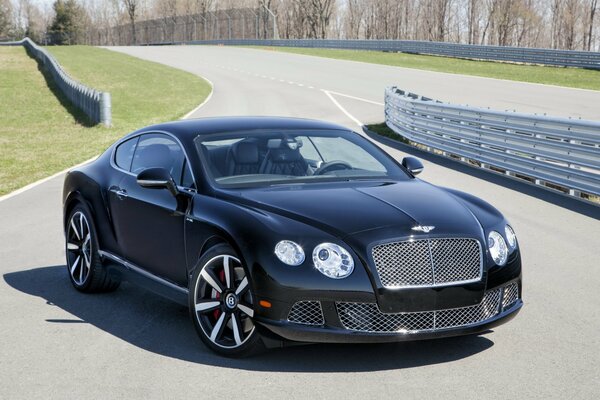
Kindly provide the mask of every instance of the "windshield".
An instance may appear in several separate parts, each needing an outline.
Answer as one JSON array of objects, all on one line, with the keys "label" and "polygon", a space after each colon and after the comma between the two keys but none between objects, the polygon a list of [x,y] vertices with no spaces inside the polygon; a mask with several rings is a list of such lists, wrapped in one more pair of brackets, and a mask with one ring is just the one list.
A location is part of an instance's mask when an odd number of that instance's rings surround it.
[{"label": "windshield", "polygon": [[235,187],[247,187],[280,184],[358,180],[369,179],[408,179],[408,175],[384,153],[369,141],[355,133],[334,130],[314,131],[295,131],[255,131],[208,135],[200,135],[195,140],[197,150],[210,177],[220,186]]}]

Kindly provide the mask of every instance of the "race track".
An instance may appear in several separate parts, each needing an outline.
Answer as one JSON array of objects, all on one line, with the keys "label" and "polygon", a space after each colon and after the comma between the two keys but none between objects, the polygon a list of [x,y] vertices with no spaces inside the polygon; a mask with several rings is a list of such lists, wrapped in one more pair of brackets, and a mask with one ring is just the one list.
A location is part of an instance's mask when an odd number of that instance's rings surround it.
[{"label": "race track", "polygon": [[[310,345],[275,350],[253,359],[233,360],[212,355],[198,340],[185,309],[125,283],[115,294],[83,295],[71,288],[65,268],[61,222],[61,176],[0,202],[0,274],[0,317],[0,375],[0,398],[212,398],[226,397],[254,399],[339,398],[528,398],[598,398],[600,391],[600,243],[600,207],[593,206],[384,140],[378,143],[398,160],[408,153],[424,159],[422,179],[475,194],[497,206],[512,223],[518,235],[524,262],[524,308],[515,320],[483,336],[383,345]],[[383,88],[392,85],[444,101],[496,108],[600,120],[600,92],[571,89],[421,71],[258,50],[227,47],[163,46],[155,47],[121,47],[114,50],[184,69],[209,79],[214,85],[213,97],[190,117],[222,115],[282,115],[330,120],[359,131],[358,124],[383,121]]]}]

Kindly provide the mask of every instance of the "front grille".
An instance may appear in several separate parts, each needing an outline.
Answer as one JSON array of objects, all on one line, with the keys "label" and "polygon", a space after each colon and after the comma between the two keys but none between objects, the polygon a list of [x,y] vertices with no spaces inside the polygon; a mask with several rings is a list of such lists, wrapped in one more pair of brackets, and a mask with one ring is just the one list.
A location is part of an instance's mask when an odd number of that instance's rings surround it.
[{"label": "front grille", "polygon": [[433,331],[441,329],[459,327],[478,323],[494,317],[499,312],[501,289],[497,289],[486,292],[481,303],[473,306],[443,310],[386,314],[381,312],[376,303],[357,303],[337,302],[336,306],[340,320],[345,329],[370,333],[414,333],[424,331]]},{"label": "front grille", "polygon": [[319,301],[297,301],[292,307],[288,315],[288,321],[290,322],[307,325],[324,325],[324,319],[322,311],[321,304]]},{"label": "front grille", "polygon": [[515,281],[504,288],[503,303],[503,309],[507,309],[511,307],[518,299],[518,285]]},{"label": "front grille", "polygon": [[444,238],[440,239],[423,239],[388,243],[374,246],[372,252],[373,260],[382,285],[387,288],[415,287],[428,286],[440,286],[480,280],[482,276],[482,265],[481,248],[479,243],[476,239],[453,238]]}]

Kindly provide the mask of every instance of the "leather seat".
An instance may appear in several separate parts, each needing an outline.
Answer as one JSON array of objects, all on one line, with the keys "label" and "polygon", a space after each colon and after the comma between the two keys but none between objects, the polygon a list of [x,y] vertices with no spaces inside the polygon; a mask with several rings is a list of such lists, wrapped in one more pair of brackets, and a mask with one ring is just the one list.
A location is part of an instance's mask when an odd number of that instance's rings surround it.
[{"label": "leather seat", "polygon": [[244,141],[246,140],[234,143],[229,150],[226,160],[227,170],[227,176],[254,174],[259,173],[260,164],[259,161],[259,154],[258,145],[252,141]]},{"label": "leather seat", "polygon": [[306,161],[302,156],[300,152],[300,145],[295,141],[295,148],[291,148],[288,142],[278,139],[272,139],[268,141],[268,151],[261,165],[260,170],[260,174],[271,174],[297,176],[306,176],[307,174],[308,165]]}]

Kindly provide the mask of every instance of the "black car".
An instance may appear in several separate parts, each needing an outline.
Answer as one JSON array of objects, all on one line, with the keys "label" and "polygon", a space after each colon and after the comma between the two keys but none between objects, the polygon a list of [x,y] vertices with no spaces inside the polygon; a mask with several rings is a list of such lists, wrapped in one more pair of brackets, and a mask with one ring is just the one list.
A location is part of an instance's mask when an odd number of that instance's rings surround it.
[{"label": "black car", "polygon": [[131,281],[188,306],[199,337],[213,350],[224,355],[240,356],[264,347],[293,342],[383,342],[436,338],[484,332],[514,317],[521,308],[521,258],[516,236],[504,216],[489,204],[469,194],[429,184],[415,177],[424,168],[418,159],[405,157],[400,164],[368,139],[341,126],[316,121],[287,118],[243,117],[202,119],[167,123],[138,130],[119,140],[94,162],[70,171],[65,178],[63,197],[68,272],[73,286],[84,293],[116,290],[121,280]]}]

